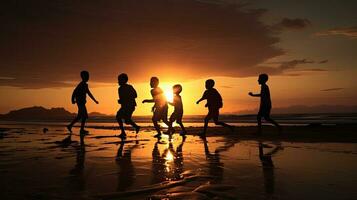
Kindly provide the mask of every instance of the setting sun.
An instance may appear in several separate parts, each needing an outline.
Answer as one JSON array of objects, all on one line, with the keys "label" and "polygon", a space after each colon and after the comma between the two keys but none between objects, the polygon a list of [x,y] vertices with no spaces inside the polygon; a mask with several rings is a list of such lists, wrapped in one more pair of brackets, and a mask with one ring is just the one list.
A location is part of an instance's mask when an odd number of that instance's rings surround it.
[{"label": "setting sun", "polygon": [[168,102],[172,102],[173,100],[173,93],[172,86],[175,84],[167,83],[162,83],[160,86],[164,92],[164,94]]}]

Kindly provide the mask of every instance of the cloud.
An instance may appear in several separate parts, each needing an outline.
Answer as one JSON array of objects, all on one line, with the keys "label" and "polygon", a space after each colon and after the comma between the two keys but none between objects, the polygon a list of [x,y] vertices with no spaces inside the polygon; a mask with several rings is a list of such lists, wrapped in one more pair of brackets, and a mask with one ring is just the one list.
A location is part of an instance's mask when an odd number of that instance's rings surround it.
[{"label": "cloud", "polygon": [[310,20],[306,19],[296,18],[295,19],[283,18],[279,23],[274,26],[274,27],[279,29],[294,30],[300,30],[305,28],[311,24]]},{"label": "cloud", "polygon": [[[318,68],[316,68],[316,64],[320,64],[318,65],[324,64],[328,62],[327,60],[317,61],[306,59],[295,59],[286,61],[271,62],[265,63],[265,65],[264,66],[256,67],[257,71],[261,71],[265,73],[269,73],[271,75],[278,75],[295,76],[299,76],[303,74],[299,72],[324,72],[329,70]],[[313,63],[314,68],[300,68],[300,65],[310,65],[308,64],[312,65]]]},{"label": "cloud", "polygon": [[215,76],[247,77],[262,72],[280,73],[282,71],[258,66],[270,59],[285,53],[275,45],[280,41],[277,33],[261,22],[261,18],[266,11],[261,9],[256,10],[246,9],[239,4],[233,4],[221,2],[219,4],[208,1],[179,0],[157,0],[147,1],[129,0],[87,1],[83,2],[73,1],[40,1],[22,1],[8,4],[3,14],[2,26],[4,31],[0,31],[0,77],[15,77],[11,80],[0,79],[0,85],[4,85],[28,88],[61,87],[70,86],[69,82],[77,81],[81,70],[85,69],[91,72],[91,81],[107,83],[115,83],[117,74],[123,72],[128,73],[131,81],[147,81],[152,75],[156,75],[165,80],[178,79],[182,80]]},{"label": "cloud", "polygon": [[357,37],[357,26],[353,26],[355,27],[343,27],[331,29],[319,32],[314,35],[321,36],[343,36],[348,37],[354,39],[356,39]]},{"label": "cloud", "polygon": [[279,64],[278,68],[282,70],[285,70],[297,68],[295,67],[302,64],[310,64],[315,63],[314,61],[310,61],[306,59],[296,59],[294,60],[281,62],[277,62],[277,64]]},{"label": "cloud", "polygon": [[330,88],[326,89],[322,89],[321,91],[327,92],[332,91],[337,91],[345,89],[346,88]]},{"label": "cloud", "polygon": [[318,62],[319,64],[323,64],[328,62],[328,60],[323,60]]}]

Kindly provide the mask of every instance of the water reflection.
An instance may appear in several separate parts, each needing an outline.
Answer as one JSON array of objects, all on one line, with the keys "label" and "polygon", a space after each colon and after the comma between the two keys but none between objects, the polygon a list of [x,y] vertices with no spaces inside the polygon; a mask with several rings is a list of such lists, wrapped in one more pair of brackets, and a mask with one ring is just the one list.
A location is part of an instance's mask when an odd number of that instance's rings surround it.
[{"label": "water reflection", "polygon": [[132,152],[134,149],[139,147],[139,141],[136,141],[136,143],[128,148],[124,150],[125,142],[125,140],[122,140],[118,149],[116,157],[116,162],[119,168],[118,174],[118,178],[117,191],[124,191],[131,187],[132,186],[135,180],[135,171],[134,166],[132,162]]},{"label": "water reflection", "polygon": [[84,136],[82,135],[81,134],[79,144],[78,146],[78,142],[76,142],[72,141],[71,136],[69,136],[62,141],[63,146],[61,147],[65,147],[72,144],[73,148],[74,147],[76,155],[76,161],[75,166],[71,169],[69,173],[70,175],[70,185],[71,189],[77,192],[86,190],[85,189],[86,177],[84,173],[85,165],[85,153],[86,153],[84,140]]},{"label": "water reflection", "polygon": [[[174,148],[172,139],[169,138],[168,144],[162,143],[159,138],[156,143],[155,141],[154,147],[152,153],[152,184],[159,183],[165,181],[172,181],[182,179],[181,175],[183,171],[183,147],[186,137],[182,137],[181,143],[176,147],[176,151]],[[162,154],[160,152],[159,145],[164,145],[166,146]]]},{"label": "water reflection", "polygon": [[237,143],[237,139],[236,139],[225,140],[225,142],[222,146],[218,147],[214,152],[210,152],[208,142],[206,137],[201,137],[202,140],[204,145],[204,150],[206,159],[208,166],[208,175],[209,175],[215,178],[214,179],[212,183],[220,183],[223,179],[224,168],[224,164],[221,160],[220,152],[221,153],[227,151]]},{"label": "water reflection", "polygon": [[[275,191],[275,179],[274,168],[275,170],[274,164],[272,158],[272,156],[278,152],[283,149],[280,142],[273,149],[271,146],[266,145],[261,142],[260,141],[258,146],[259,150],[259,158],[261,162],[262,166],[264,180],[265,192],[267,196],[268,197],[272,197]],[[272,148],[270,151],[264,153],[264,148]]]}]

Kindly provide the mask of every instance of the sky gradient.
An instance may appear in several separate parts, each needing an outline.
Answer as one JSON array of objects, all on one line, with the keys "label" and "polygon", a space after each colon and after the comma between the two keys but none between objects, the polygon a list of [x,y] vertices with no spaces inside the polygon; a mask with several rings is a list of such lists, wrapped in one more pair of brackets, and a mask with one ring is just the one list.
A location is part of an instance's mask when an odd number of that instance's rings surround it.
[{"label": "sky gradient", "polygon": [[224,99],[224,107],[222,111],[226,113],[239,113],[243,110],[255,109],[258,105],[258,99],[248,97],[247,92],[258,92],[257,76],[261,73],[267,73],[271,76],[268,84],[271,90],[274,107],[286,107],[294,105],[355,105],[356,91],[355,78],[357,74],[356,64],[357,40],[357,2],[352,0],[340,1],[280,1],[276,0],[226,1],[162,0],[144,1],[127,0],[113,1],[34,1],[20,1],[5,4],[1,18],[4,29],[0,34],[0,91],[2,98],[0,105],[0,113],[27,106],[38,105],[49,107],[64,107],[73,112],[77,108],[70,103],[71,92],[80,79],[79,74],[81,70],[88,70],[91,75],[89,85],[100,104],[88,103],[89,112],[96,111],[112,115],[118,109],[117,100],[117,75],[124,72],[129,75],[129,81],[137,90],[139,97],[136,115],[150,115],[150,105],[140,104],[141,100],[150,97],[149,80],[151,76],[158,76],[162,83],[162,87],[169,92],[172,85],[178,83],[184,85],[182,94],[186,114],[203,114],[207,111],[202,105],[198,106],[194,103],[203,93],[205,79],[212,78],[216,80],[216,87],[221,93]]}]

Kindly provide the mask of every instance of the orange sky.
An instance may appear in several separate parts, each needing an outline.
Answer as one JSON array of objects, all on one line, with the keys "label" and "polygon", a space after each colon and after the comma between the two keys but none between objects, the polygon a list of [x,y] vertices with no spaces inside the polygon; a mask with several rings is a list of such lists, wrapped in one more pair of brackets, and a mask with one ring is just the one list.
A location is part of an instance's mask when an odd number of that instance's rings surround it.
[{"label": "orange sky", "polygon": [[149,80],[151,76],[159,76],[163,90],[169,90],[173,84],[180,83],[184,86],[182,96],[186,114],[206,114],[205,104],[195,105],[196,100],[204,93],[204,81],[208,78],[213,78],[224,100],[223,113],[239,113],[243,110],[251,110],[257,108],[259,99],[247,96],[248,91],[259,92],[259,86],[255,78],[262,72],[270,75],[269,84],[273,100],[273,114],[275,108],[299,105],[311,106],[318,105],[354,105],[357,99],[355,79],[357,75],[357,62],[355,53],[357,50],[356,1],[325,1],[321,0],[279,1],[251,0],[249,4],[242,0],[203,1],[197,0],[185,1],[155,0],[138,2],[130,0],[110,0],[101,2],[89,1],[84,3],[75,1],[24,1],[7,4],[3,11],[3,29],[0,33],[0,91],[1,96],[0,113],[5,113],[11,110],[29,106],[62,107],[74,112],[76,107],[70,104],[71,92],[80,79],[79,72],[87,69],[91,75],[89,85],[100,103],[96,105],[89,101],[87,110],[110,114],[114,114],[118,108],[117,101],[117,74],[127,73],[131,83],[139,94],[136,115],[150,115],[150,104],[141,104],[142,99],[150,97]]}]

